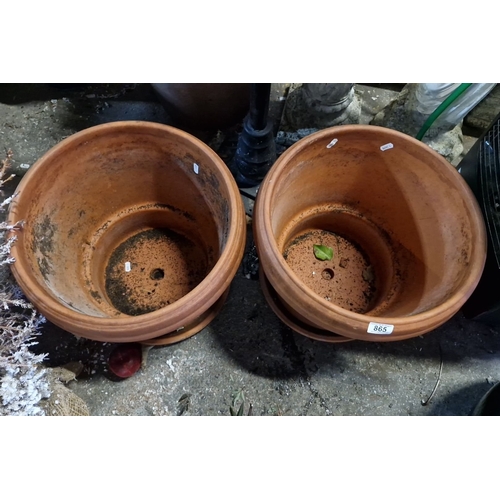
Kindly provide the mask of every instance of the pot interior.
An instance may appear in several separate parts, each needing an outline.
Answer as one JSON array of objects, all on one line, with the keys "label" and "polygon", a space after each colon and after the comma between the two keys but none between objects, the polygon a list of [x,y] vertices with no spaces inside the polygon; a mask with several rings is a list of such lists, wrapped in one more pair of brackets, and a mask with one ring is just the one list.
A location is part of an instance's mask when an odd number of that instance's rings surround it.
[{"label": "pot interior", "polygon": [[[460,177],[447,162],[428,149],[399,135],[384,133],[374,127],[372,131],[337,131],[338,135],[325,136],[297,144],[295,150],[290,149],[280,160],[283,164],[279,175],[271,176],[274,187],[271,214],[271,225],[279,251],[283,255],[288,271],[296,275],[302,283],[326,301],[355,313],[394,317],[411,315],[430,310],[452,296],[468,276],[468,267],[474,251],[474,238],[479,233],[470,210],[470,193]],[[315,257],[313,245],[323,245],[333,249],[333,259],[322,261]],[[332,147],[327,147],[335,137],[339,141]],[[380,148],[390,142],[392,148]]]},{"label": "pot interior", "polygon": [[[399,282],[395,279],[391,248],[379,228],[348,208],[337,207],[332,211],[330,206],[318,207],[310,214],[295,225],[284,246],[283,256],[287,264],[303,283],[327,301],[350,311],[362,314],[377,310],[397,289]],[[321,245],[333,249],[332,260],[319,260],[314,253],[314,245]]]},{"label": "pot interior", "polygon": [[143,314],[168,306],[186,295],[202,282],[218,261],[227,241],[230,223],[229,192],[221,175],[217,157],[198,141],[184,133],[178,134],[172,129],[129,125],[96,127],[71,137],[46,154],[19,185],[20,194],[16,208],[18,215],[25,220],[23,235],[24,255],[36,280],[58,301],[77,311],[91,316],[106,317]]}]

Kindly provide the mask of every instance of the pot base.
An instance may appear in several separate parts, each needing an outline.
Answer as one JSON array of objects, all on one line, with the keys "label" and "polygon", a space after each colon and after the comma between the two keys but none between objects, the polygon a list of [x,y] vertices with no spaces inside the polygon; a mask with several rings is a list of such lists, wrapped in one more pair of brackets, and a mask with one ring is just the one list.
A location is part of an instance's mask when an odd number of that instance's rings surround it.
[{"label": "pot base", "polygon": [[143,345],[159,346],[168,345],[176,343],[186,339],[198,333],[212,321],[221,310],[226,300],[229,293],[229,289],[224,292],[224,293],[209,309],[192,324],[172,333],[167,334],[142,342]]},{"label": "pot base", "polygon": [[[329,231],[321,230],[312,230],[301,234],[288,245],[284,253],[284,257],[290,267],[300,280],[324,299],[342,308],[362,314],[371,309],[371,305],[375,294],[375,278],[373,269],[367,256],[357,244],[344,237]],[[316,258],[313,251],[314,245],[322,245],[333,249],[333,259],[323,261]]]},{"label": "pot base", "polygon": [[215,228],[206,227],[205,238],[202,239],[194,222],[189,216],[172,206],[163,206],[154,204],[131,207],[115,215],[104,224],[84,246],[84,256],[83,277],[89,291],[89,299],[109,315],[116,316],[124,315],[135,316],[146,314],[169,306],[193,290],[206,277],[213,265],[213,259],[217,246]]},{"label": "pot base", "polygon": [[[286,238],[282,238],[283,257],[294,274],[309,288],[326,301],[354,313],[380,315],[395,297],[400,286],[400,275],[399,262],[393,245],[382,229],[350,207],[328,205],[315,207],[298,221],[292,221],[289,231],[285,232]],[[316,258],[313,245],[323,245],[331,248],[333,252],[333,259],[323,261]]]},{"label": "pot base", "polygon": [[332,343],[342,343],[352,341],[353,339],[339,335],[335,333],[320,329],[305,323],[291,314],[291,313],[280,300],[276,292],[265,275],[261,267],[259,270],[259,281],[264,295],[268,304],[281,321],[298,333],[315,340]]},{"label": "pot base", "polygon": [[135,316],[151,312],[171,304],[188,293],[206,277],[207,261],[202,248],[184,236],[169,229],[149,229],[130,237],[113,251],[106,267],[105,276],[105,288],[111,303],[122,313]]}]

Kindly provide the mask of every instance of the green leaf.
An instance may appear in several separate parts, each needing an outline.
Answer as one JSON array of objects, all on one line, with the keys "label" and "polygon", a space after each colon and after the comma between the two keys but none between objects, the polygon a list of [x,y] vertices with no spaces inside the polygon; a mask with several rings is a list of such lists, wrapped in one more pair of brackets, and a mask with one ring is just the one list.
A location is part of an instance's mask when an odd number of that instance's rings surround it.
[{"label": "green leaf", "polygon": [[244,403],[242,403],[239,409],[237,416],[243,416],[244,407]]},{"label": "green leaf", "polygon": [[316,258],[323,261],[327,260],[331,260],[333,257],[333,249],[329,247],[322,245],[313,245],[314,253]]},{"label": "green leaf", "polygon": [[232,395],[232,405],[233,407],[237,407],[240,402],[245,402],[245,397],[242,389],[237,389],[239,390],[234,391]]}]

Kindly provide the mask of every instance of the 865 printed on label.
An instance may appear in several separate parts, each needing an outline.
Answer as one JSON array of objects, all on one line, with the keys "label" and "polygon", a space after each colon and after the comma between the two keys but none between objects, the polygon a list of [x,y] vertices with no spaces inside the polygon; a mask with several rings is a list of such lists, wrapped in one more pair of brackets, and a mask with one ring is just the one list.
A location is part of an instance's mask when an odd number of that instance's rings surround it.
[{"label": "865 printed on label", "polygon": [[386,334],[390,334],[392,333],[394,329],[394,325],[388,324],[383,324],[374,322],[370,322],[368,326],[367,332],[370,333],[375,334],[379,334],[383,335]]}]

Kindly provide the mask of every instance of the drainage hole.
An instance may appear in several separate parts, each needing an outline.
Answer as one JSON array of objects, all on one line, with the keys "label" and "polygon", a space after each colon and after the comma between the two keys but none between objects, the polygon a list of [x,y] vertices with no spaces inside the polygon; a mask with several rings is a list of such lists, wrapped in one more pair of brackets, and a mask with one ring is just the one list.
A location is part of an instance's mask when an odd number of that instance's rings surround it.
[{"label": "drainage hole", "polygon": [[164,278],[165,274],[163,269],[157,268],[153,270],[152,270],[150,274],[151,279],[156,280],[160,280]]},{"label": "drainage hole", "polygon": [[334,276],[334,272],[332,269],[328,268],[327,268],[323,270],[321,274],[322,279],[329,280],[331,280]]}]

